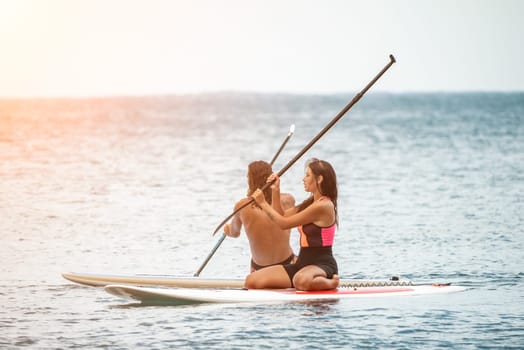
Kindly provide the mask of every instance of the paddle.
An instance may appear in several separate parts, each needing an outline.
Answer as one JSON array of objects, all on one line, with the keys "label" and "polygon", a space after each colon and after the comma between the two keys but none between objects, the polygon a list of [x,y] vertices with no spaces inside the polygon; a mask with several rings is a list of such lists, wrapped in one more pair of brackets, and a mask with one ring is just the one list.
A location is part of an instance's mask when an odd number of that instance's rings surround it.
[{"label": "paddle", "polygon": [[[375,83],[396,61],[393,55],[389,55],[390,61],[366,86],[363,90],[362,90],[332,119],[330,123],[326,126],[283,168],[277,173],[280,178],[298,159],[299,159],[337,122],[341,119],[348,110],[361,99],[361,98]],[[212,234],[215,235],[224,224],[238,212],[254,201],[251,197],[250,200],[236,210],[221,222]],[[262,191],[268,188],[272,183],[267,182],[261,189]]]},{"label": "paddle", "polygon": [[[218,249],[227,236],[224,233],[222,236],[217,242],[197,271],[194,275],[194,277],[198,277],[209,261],[214,254]],[[274,156],[270,163],[271,167],[272,166],[283,149],[293,134],[294,132],[295,126],[293,123],[290,127],[289,133],[287,135],[285,139],[275,155]]]},{"label": "paddle", "polygon": [[294,132],[295,126],[293,123],[290,127],[289,133],[288,134],[284,141],[277,152],[274,156],[270,163],[271,167],[273,165],[276,160],[287,143],[293,134]]}]

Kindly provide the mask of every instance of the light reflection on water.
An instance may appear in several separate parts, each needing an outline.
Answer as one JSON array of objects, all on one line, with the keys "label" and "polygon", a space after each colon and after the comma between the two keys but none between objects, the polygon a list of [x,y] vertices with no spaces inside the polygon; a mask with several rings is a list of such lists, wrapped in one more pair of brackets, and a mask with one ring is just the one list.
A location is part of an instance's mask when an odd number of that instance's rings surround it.
[{"label": "light reflection on water", "polygon": [[[168,307],[132,305],[107,294],[101,289],[78,286],[60,278],[67,271],[192,275],[219,238],[210,236],[217,224],[230,213],[234,202],[245,194],[245,166],[254,159],[270,159],[294,122],[297,131],[274,167],[280,169],[353,97],[219,95],[210,96],[50,101],[0,101],[0,230],[1,234],[0,347],[221,348],[272,347],[309,348],[434,348],[523,347],[524,341],[522,270],[524,235],[524,98],[522,94],[406,95],[368,95],[307,154],[332,161],[339,179],[341,221],[334,250],[344,278],[387,278],[396,274],[417,281],[448,281],[470,287],[466,292],[448,296],[343,300],[339,302]],[[242,277],[248,272],[249,252],[244,236],[226,240],[203,273],[202,277]],[[282,187],[303,200],[302,159],[283,176]],[[296,249],[297,233],[291,236]]]}]

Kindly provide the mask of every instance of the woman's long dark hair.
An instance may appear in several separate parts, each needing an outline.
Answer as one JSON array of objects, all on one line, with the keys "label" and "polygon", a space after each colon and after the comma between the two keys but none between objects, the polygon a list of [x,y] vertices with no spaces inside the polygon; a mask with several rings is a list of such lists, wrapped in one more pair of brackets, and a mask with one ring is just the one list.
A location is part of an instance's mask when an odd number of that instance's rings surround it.
[{"label": "woman's long dark hair", "polygon": [[[335,215],[335,221],[338,226],[338,219],[337,202],[338,194],[336,174],[331,164],[325,161],[313,158],[306,163],[306,167],[309,167],[315,179],[322,174],[323,180],[320,184],[319,191],[321,195],[326,196],[330,198],[334,205]],[[298,206],[298,212],[302,211],[314,202],[313,196],[311,196],[303,202]]]},{"label": "woman's long dark hair", "polygon": [[[272,174],[272,168],[270,164],[264,161],[254,161],[248,165],[248,191],[247,193],[248,197],[257,189],[263,187],[266,183],[267,178]],[[264,192],[265,199],[270,205],[272,202],[272,191],[269,186]]]}]

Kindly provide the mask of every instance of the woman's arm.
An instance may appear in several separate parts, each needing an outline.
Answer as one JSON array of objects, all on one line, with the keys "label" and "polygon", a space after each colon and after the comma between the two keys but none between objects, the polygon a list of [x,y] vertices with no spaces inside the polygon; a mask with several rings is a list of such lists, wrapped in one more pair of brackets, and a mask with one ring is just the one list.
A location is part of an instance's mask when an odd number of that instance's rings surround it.
[{"label": "woman's arm", "polygon": [[284,215],[284,210],[282,206],[281,200],[280,187],[280,181],[279,177],[275,174],[273,174],[268,178],[267,182],[269,182],[274,181],[271,186],[272,192],[272,206],[279,214]]},{"label": "woman's arm", "polygon": [[272,192],[272,207],[280,214],[284,216],[289,216],[294,214],[297,212],[297,208],[295,208],[295,200],[293,196],[288,193],[280,193],[280,179],[277,174],[273,174],[268,178],[268,182],[275,181],[271,186]]},{"label": "woman's arm", "polygon": [[296,213],[296,208],[288,209],[285,216],[276,211],[273,207],[266,202],[262,191],[256,190],[251,196],[262,209],[269,217],[273,221],[282,229],[291,229],[291,228],[310,223],[314,223],[320,226],[328,226],[334,222],[334,210],[331,202],[316,202],[300,212]]}]

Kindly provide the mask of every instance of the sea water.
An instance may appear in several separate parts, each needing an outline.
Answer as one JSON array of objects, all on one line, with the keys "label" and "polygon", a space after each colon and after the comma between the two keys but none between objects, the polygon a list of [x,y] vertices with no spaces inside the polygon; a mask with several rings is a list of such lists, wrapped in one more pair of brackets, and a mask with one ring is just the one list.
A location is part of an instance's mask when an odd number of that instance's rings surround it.
[{"label": "sea water", "polygon": [[[332,95],[218,94],[203,95],[68,99],[0,100],[0,348],[83,348],[140,349],[164,348],[191,349],[287,348],[291,349],[382,348],[410,349],[445,348],[467,349],[490,348],[524,348],[524,93],[383,94],[370,92],[281,177],[282,190],[293,194],[299,202],[305,198],[302,182],[305,161],[312,156],[332,162],[339,180],[339,227],[333,248],[342,277],[363,279],[399,276],[417,282],[450,282],[468,287],[465,292],[447,295],[347,300],[332,302],[186,306],[182,307],[143,306],[113,297],[102,289],[77,285],[60,277],[62,272],[173,274],[192,277],[219,238],[211,234],[246,191],[246,165],[253,160],[271,160],[294,123],[295,133],[275,163],[276,172],[282,168],[354,97],[353,93]],[[248,273],[250,254],[245,235],[225,240],[202,273],[202,277],[243,277]],[[291,238],[293,249],[298,250],[298,233],[294,230]]]}]

